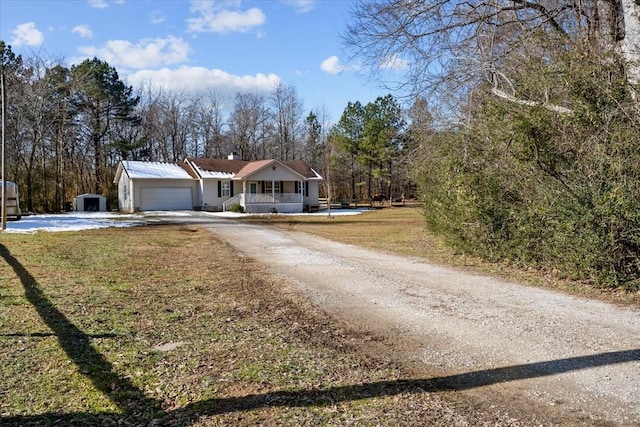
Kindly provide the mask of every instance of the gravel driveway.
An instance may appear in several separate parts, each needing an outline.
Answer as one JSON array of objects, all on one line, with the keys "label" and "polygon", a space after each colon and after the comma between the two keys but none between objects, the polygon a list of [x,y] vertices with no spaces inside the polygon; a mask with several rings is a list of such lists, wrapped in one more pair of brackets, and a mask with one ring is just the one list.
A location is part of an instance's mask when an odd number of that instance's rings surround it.
[{"label": "gravel driveway", "polygon": [[428,264],[417,260],[384,254],[322,239],[301,233],[221,219],[206,223],[206,227],[243,253],[262,262],[287,279],[330,314],[345,319],[355,328],[387,337],[394,355],[431,378],[438,377],[444,388],[469,393],[526,424],[535,419],[555,424],[640,425],[640,311],[554,292],[519,285]]}]

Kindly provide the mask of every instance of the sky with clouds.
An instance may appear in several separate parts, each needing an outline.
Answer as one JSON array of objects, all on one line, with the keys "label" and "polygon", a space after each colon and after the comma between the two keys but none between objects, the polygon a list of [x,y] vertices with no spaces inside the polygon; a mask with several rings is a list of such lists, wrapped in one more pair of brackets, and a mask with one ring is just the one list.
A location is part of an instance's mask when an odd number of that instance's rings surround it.
[{"label": "sky with clouds", "polygon": [[[365,104],[388,92],[366,78],[357,63],[349,62],[340,40],[353,4],[347,0],[220,0],[0,0],[0,38],[12,46],[13,52],[27,56],[34,54],[52,58],[63,58],[68,67],[87,58],[98,57],[116,68],[121,78],[134,87],[147,84],[186,91],[213,91],[229,97],[239,91],[255,91],[267,94],[280,82],[295,87],[307,111],[324,107],[333,121],[337,121],[349,101],[358,101]],[[391,69],[406,66],[401,60],[395,59],[383,64]]]}]

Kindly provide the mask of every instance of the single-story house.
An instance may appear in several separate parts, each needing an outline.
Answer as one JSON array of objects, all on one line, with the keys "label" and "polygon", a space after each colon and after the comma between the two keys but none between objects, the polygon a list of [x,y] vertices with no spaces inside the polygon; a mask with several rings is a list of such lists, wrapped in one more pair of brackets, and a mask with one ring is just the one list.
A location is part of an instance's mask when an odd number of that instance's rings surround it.
[{"label": "single-story house", "polygon": [[310,210],[318,206],[319,187],[322,177],[303,161],[284,161],[276,160],[244,161],[231,154],[228,159],[194,158],[187,158],[182,162],[174,163],[135,161],[121,161],[117,169],[114,182],[118,187],[119,210],[126,212],[158,210],[189,210],[226,211],[237,202],[248,213],[298,213]]}]

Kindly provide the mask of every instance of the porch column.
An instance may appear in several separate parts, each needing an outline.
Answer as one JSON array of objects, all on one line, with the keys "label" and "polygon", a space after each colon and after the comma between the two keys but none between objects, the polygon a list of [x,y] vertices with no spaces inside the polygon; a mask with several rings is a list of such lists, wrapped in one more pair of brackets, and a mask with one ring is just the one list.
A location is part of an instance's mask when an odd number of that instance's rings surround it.
[{"label": "porch column", "polygon": [[246,181],[244,178],[242,181],[242,191],[241,202],[242,206],[246,208],[246,192],[247,194],[246,187]]},{"label": "porch column", "polygon": [[275,203],[275,182],[276,181],[272,180],[272,202]]}]

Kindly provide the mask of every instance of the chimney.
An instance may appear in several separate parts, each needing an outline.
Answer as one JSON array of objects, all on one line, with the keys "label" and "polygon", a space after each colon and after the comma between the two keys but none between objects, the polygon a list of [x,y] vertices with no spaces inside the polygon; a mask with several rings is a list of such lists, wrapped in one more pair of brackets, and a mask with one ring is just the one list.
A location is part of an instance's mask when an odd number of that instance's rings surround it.
[{"label": "chimney", "polygon": [[228,157],[229,160],[242,160],[242,158],[238,153],[234,151]]}]

